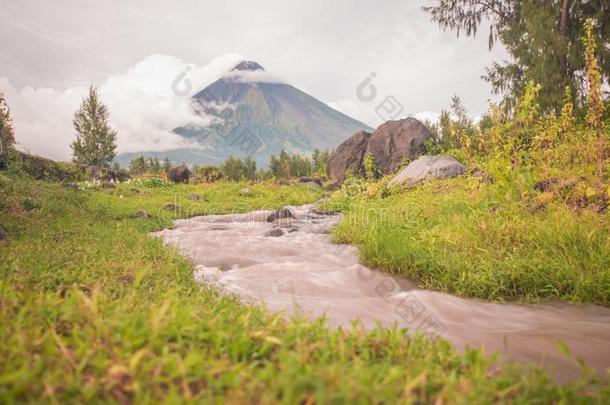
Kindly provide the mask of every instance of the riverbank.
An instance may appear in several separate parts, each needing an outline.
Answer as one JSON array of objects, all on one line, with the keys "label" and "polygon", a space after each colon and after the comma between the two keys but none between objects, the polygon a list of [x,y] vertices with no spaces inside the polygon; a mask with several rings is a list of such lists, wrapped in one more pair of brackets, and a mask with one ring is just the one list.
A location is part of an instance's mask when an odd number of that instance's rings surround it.
[{"label": "riverbank", "polygon": [[194,282],[191,265],[174,250],[164,248],[161,242],[148,235],[169,225],[172,219],[196,214],[238,212],[312,202],[319,198],[319,192],[303,187],[219,183],[212,185],[159,187],[135,183],[79,190],[60,185],[0,174],[0,217],[8,238],[0,246],[0,351],[0,402],[157,402],[165,400],[308,403],[365,401],[370,402],[488,402],[509,401],[564,402],[607,401],[610,395],[608,386],[591,378],[561,386],[553,383],[543,371],[494,362],[478,350],[459,354],[443,339],[432,342],[393,329],[363,330],[330,330],[322,322],[286,321],[255,306],[247,306]]},{"label": "riverbank", "polygon": [[[336,242],[354,244],[360,249],[361,259],[368,266],[404,276],[426,289],[441,291],[465,297],[479,298],[501,302],[510,301],[540,302],[549,300],[596,304],[610,307],[610,213],[593,204],[587,205],[588,185],[580,191],[578,182],[572,184],[573,191],[568,196],[536,190],[535,180],[530,179],[520,188],[508,180],[493,183],[483,177],[467,176],[448,180],[433,181],[405,190],[385,190],[383,181],[347,185],[323,205],[326,209],[343,212],[346,218],[333,230]],[[606,191],[603,187],[593,191],[589,201],[600,201]]]}]

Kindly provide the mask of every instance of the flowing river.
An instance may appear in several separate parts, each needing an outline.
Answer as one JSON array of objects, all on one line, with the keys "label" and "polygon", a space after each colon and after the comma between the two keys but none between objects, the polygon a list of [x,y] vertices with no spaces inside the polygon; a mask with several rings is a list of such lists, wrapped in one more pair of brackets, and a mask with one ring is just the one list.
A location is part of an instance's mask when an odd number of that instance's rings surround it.
[{"label": "flowing river", "polygon": [[[332,243],[329,229],[340,220],[340,215],[318,215],[310,206],[290,207],[295,216],[268,223],[267,218],[273,211],[257,211],[244,214],[206,216],[176,221],[174,227],[156,233],[165,243],[176,247],[195,264],[195,279],[213,285],[227,293],[236,294],[243,302],[265,304],[269,309],[290,314],[300,313],[312,318],[325,315],[329,325],[350,327],[356,318],[365,328],[373,328],[377,325],[396,325],[418,331],[432,338],[442,337],[458,348],[484,346],[487,352],[500,352],[503,358],[534,363],[552,369],[560,380],[572,379],[580,374],[579,358],[604,375],[610,366],[610,309],[592,305],[552,304],[537,305],[488,303],[480,300],[465,299],[439,292],[423,290],[402,278],[369,269],[359,263],[357,248]],[[573,356],[567,357],[558,348],[557,341],[564,341]]]}]

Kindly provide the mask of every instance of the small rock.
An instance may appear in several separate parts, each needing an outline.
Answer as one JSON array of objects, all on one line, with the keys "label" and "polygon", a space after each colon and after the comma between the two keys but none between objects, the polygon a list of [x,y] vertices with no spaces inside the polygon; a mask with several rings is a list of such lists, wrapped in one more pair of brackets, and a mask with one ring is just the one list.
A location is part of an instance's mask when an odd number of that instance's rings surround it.
[{"label": "small rock", "polygon": [[102,188],[105,189],[111,189],[115,188],[115,184],[110,182],[106,182],[102,183]]},{"label": "small rock", "polygon": [[264,237],[279,237],[283,235],[284,235],[284,231],[282,229],[278,228],[274,228],[265,233]]},{"label": "small rock", "polygon": [[287,218],[295,218],[294,214],[287,208],[283,208],[281,209],[276,211],[268,216],[267,221],[268,222],[273,222],[278,219]]},{"label": "small rock", "polygon": [[292,228],[290,229],[289,229],[288,233],[290,233],[297,232],[298,230],[298,228]]},{"label": "small rock", "polygon": [[136,188],[131,188],[130,191],[134,193],[139,194],[140,192],[140,190]]},{"label": "small rock", "polygon": [[197,194],[190,194],[186,197],[188,200],[195,201],[199,201],[201,198],[202,197]]},{"label": "small rock", "polygon": [[164,206],[165,211],[166,210],[176,210],[177,207],[176,204],[172,203],[169,203]]},{"label": "small rock", "polygon": [[147,212],[142,210],[143,211],[139,211],[132,215],[132,218],[139,218],[148,219],[152,216]]}]

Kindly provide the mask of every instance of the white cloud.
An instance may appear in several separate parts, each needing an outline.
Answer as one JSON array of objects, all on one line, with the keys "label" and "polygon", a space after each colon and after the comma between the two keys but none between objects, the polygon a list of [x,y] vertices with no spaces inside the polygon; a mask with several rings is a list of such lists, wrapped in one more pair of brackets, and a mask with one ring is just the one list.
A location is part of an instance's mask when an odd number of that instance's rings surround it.
[{"label": "white cloud", "polygon": [[278,75],[272,74],[266,71],[260,70],[254,71],[231,71],[224,75],[225,78],[234,79],[239,82],[250,83],[280,83],[289,84],[288,80],[280,77]]},{"label": "white cloud", "polygon": [[[111,124],[118,134],[117,144],[119,153],[146,150],[160,150],[188,146],[185,140],[170,132],[175,127],[188,124],[207,125],[211,120],[194,113],[191,103],[191,96],[221,76],[242,59],[239,55],[229,54],[212,60],[208,65],[187,64],[175,57],[163,55],[152,55],[145,58],[122,74],[112,76],[99,85],[100,94],[110,110]],[[27,87],[17,90],[6,77],[0,77],[0,88],[5,91],[15,124],[17,142],[20,149],[59,160],[69,160],[71,156],[70,144],[75,137],[72,125],[73,114],[88,91],[86,86],[73,87],[64,90]]]}]

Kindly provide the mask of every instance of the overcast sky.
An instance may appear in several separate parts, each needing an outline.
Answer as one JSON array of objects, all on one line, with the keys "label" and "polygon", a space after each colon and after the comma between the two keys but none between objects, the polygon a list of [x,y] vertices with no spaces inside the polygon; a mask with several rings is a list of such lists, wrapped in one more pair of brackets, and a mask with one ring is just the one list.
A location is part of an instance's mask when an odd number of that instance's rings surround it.
[{"label": "overcast sky", "polygon": [[[161,148],[172,146],[176,139],[163,139],[163,131],[190,115],[184,99],[172,100],[171,82],[188,64],[193,91],[209,83],[242,58],[257,61],[269,71],[321,100],[374,127],[381,122],[374,109],[385,96],[393,95],[404,108],[404,115],[431,116],[448,106],[451,96],[458,93],[473,118],[483,113],[490,95],[490,86],[480,78],[490,61],[505,59],[504,51],[498,47],[488,52],[486,32],[476,38],[456,37],[454,32],[442,32],[420,8],[430,1],[389,0],[382,3],[362,0],[256,1],[180,1],[58,0],[43,2],[36,0],[0,0],[0,88],[6,93],[15,122],[17,139],[21,148],[57,159],[70,159],[69,143],[74,137],[71,126],[72,116],[89,84],[98,85],[111,110],[112,122],[119,133],[119,151],[132,151],[152,143]],[[369,102],[361,101],[356,93],[359,84],[373,72],[377,98]]]}]

